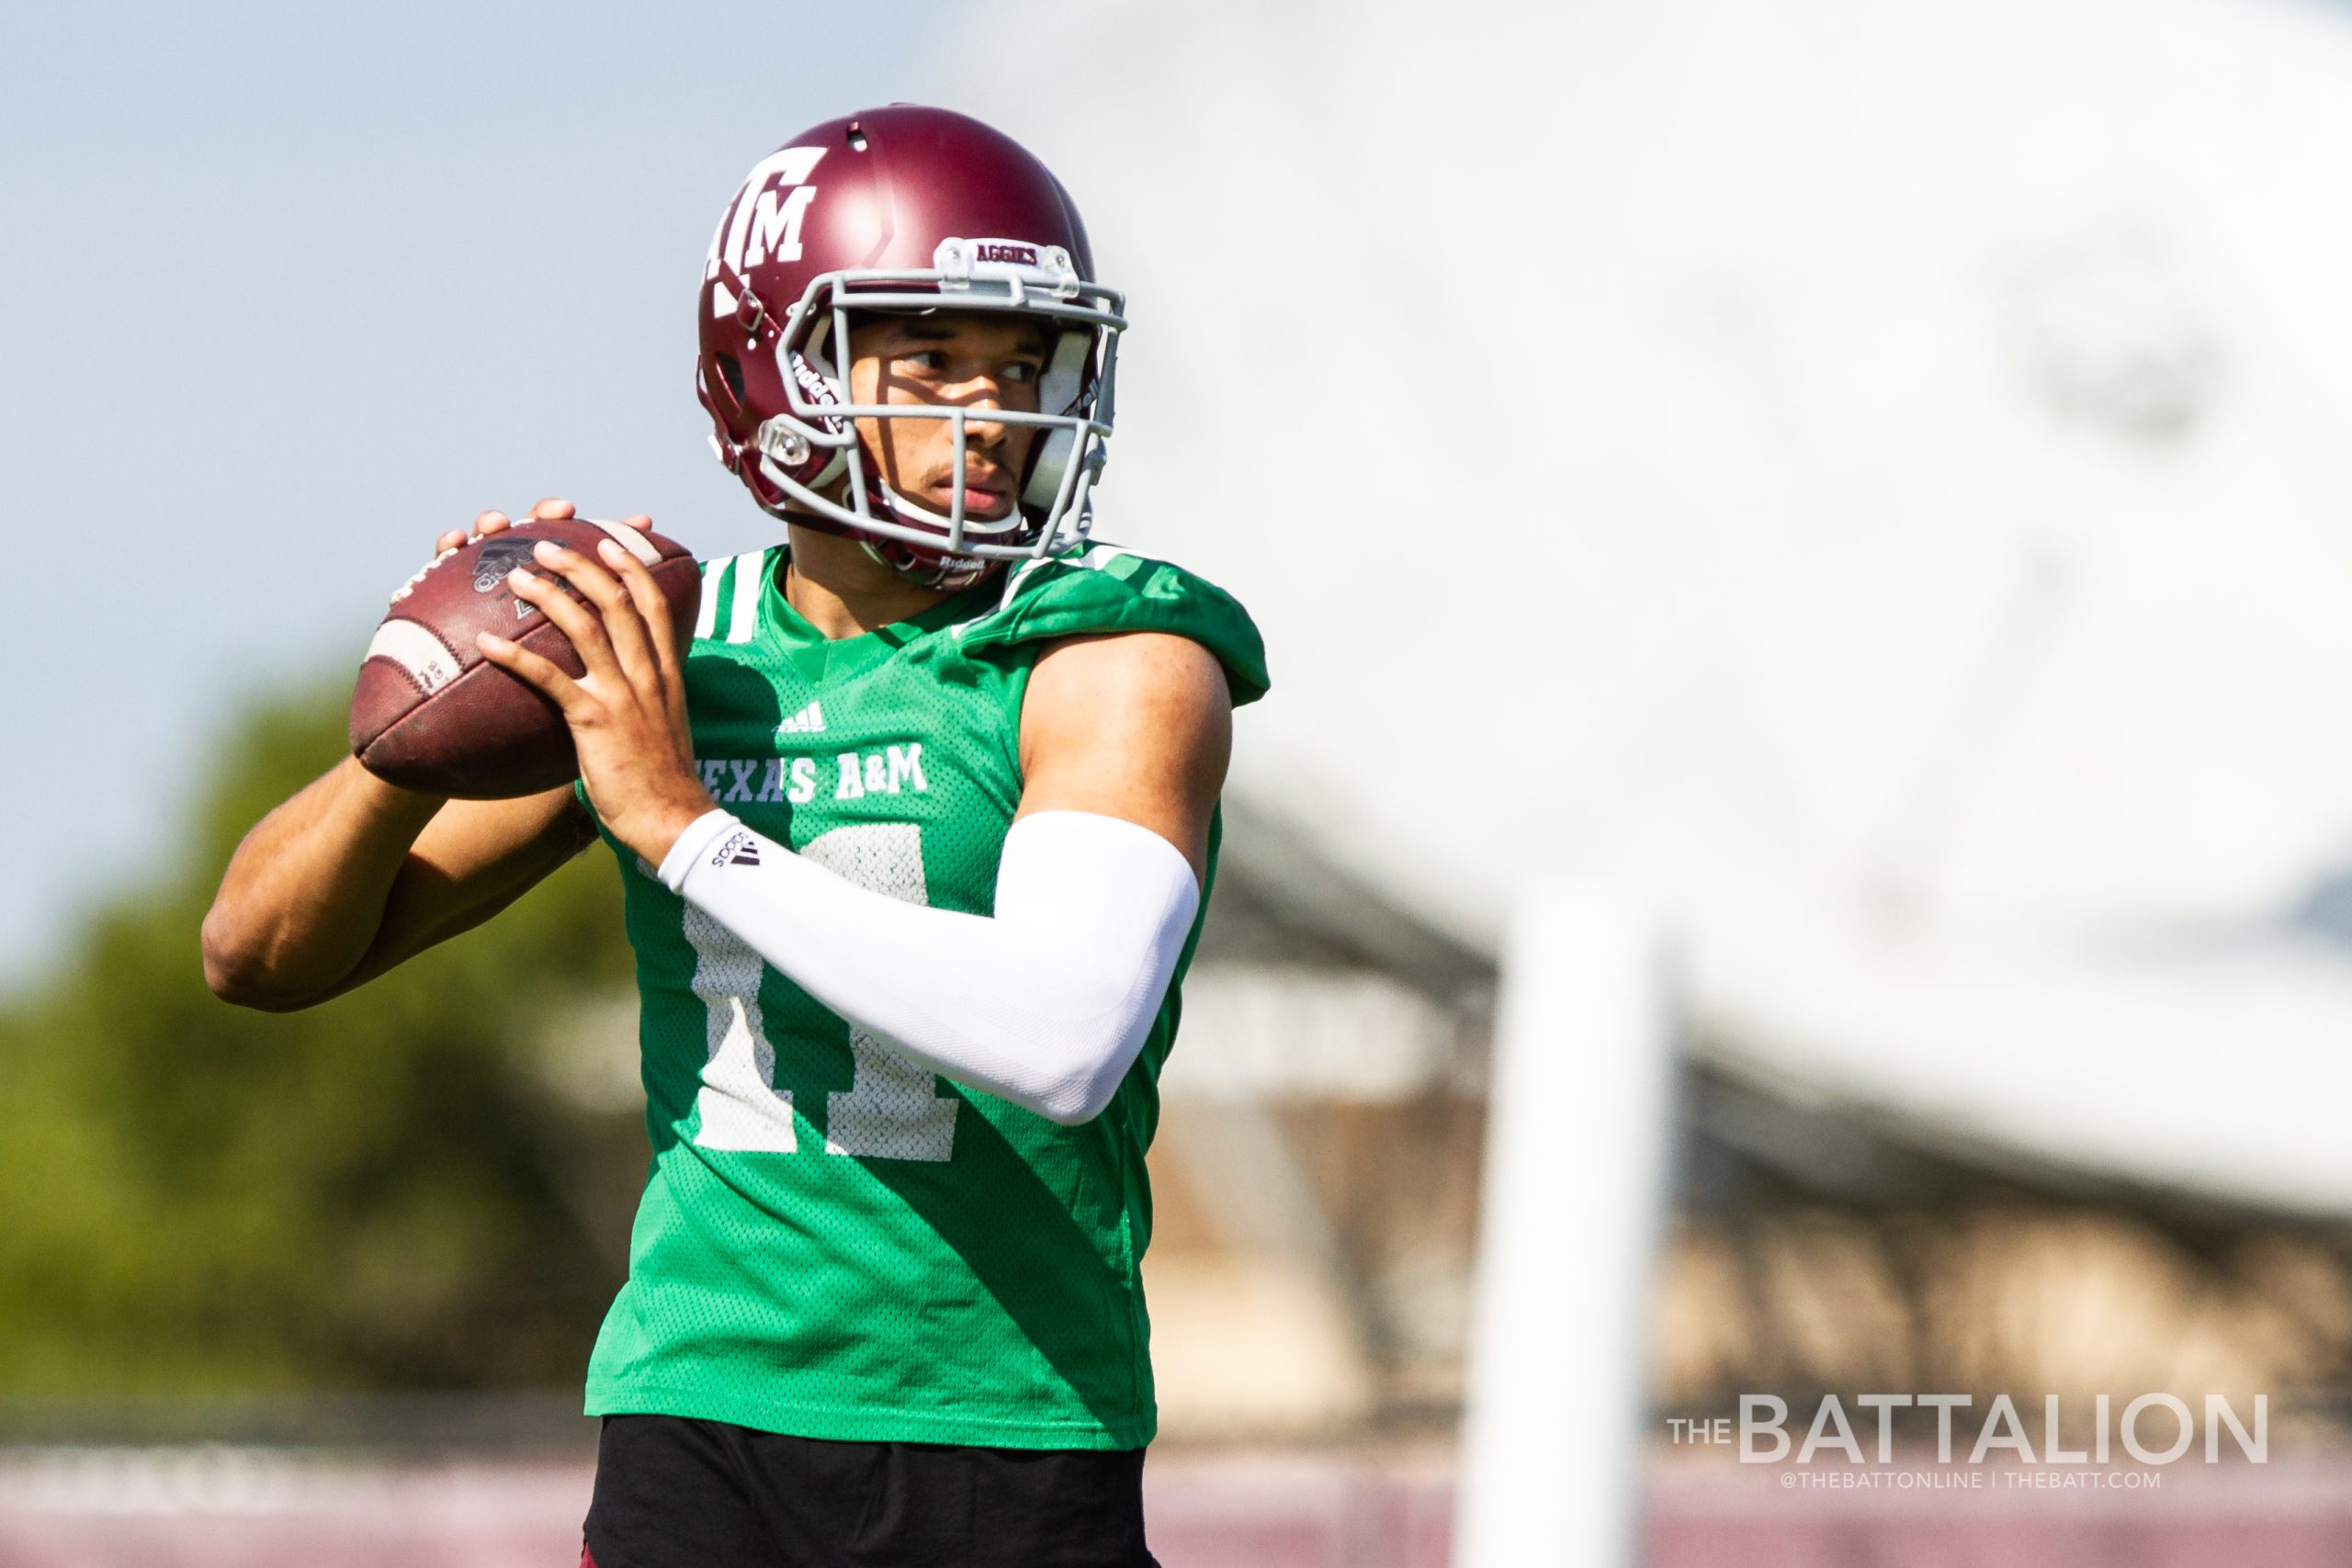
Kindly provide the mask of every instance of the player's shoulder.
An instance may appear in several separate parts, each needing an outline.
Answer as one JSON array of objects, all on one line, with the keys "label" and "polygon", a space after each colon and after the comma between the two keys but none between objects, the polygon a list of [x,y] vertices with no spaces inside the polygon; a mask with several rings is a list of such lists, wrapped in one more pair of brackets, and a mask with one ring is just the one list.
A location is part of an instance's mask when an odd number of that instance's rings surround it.
[{"label": "player's shoulder", "polygon": [[1206,579],[1175,563],[1114,544],[1096,544],[1069,554],[1020,562],[1007,569],[996,604],[957,627],[957,637],[967,651],[1122,631],[1173,633],[1201,643],[1226,666],[1237,705],[1263,696],[1268,685],[1262,638],[1252,617],[1233,595]]}]

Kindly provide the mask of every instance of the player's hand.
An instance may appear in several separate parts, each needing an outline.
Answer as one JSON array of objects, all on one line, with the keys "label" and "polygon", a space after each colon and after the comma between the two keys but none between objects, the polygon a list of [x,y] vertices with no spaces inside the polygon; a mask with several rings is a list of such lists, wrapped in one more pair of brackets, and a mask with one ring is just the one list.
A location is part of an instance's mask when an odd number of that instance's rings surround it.
[{"label": "player's hand", "polygon": [[[477,641],[484,657],[541,692],[561,710],[573,736],[587,792],[607,830],[650,863],[659,865],[680,831],[715,807],[695,768],[684,696],[682,649],[667,601],[644,566],[616,543],[605,539],[593,558],[545,541],[535,547],[539,570],[571,585],[577,599],[548,576],[519,569],[509,577],[513,592],[542,611],[569,638],[585,668],[580,678],[510,640],[484,632]],[[650,527],[650,518],[638,516],[630,524]]]}]

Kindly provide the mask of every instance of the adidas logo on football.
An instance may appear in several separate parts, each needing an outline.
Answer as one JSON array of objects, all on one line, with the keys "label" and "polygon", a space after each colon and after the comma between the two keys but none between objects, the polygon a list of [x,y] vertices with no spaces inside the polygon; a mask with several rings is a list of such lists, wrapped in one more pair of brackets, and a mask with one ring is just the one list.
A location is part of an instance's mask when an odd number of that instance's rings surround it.
[{"label": "adidas logo on football", "polygon": [[775,732],[779,735],[820,732],[826,728],[820,703],[813,701],[801,710],[779,723]]}]

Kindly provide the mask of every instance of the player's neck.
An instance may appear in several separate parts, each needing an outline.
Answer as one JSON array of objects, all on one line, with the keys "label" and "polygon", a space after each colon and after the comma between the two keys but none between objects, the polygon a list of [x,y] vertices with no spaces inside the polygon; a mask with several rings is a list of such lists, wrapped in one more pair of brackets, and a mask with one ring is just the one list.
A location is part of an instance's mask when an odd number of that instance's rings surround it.
[{"label": "player's neck", "polygon": [[947,592],[910,584],[867,553],[856,540],[795,525],[789,528],[790,547],[788,569],[781,588],[793,609],[829,640],[852,637],[908,619],[951,595]]}]

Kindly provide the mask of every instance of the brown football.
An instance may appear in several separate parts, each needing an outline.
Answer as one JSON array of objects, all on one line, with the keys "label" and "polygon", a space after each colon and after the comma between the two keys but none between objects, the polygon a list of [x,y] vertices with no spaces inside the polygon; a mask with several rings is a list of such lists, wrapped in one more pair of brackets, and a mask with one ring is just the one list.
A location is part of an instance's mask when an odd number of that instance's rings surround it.
[{"label": "brown football", "polygon": [[611,537],[646,564],[666,598],[681,642],[690,635],[698,605],[701,572],[692,556],[675,542],[625,524],[574,519],[526,522],[440,557],[400,592],[368,645],[352,701],[349,735],[354,753],[369,771],[390,783],[420,792],[469,798],[503,798],[528,795],[563,784],[577,776],[577,761],[568,728],[552,702],[480,655],[475,636],[487,630],[510,638],[578,676],[584,669],[567,637],[538,610],[512,592],[506,574],[516,566],[533,569],[532,547],[548,538],[592,557],[600,539]]}]

